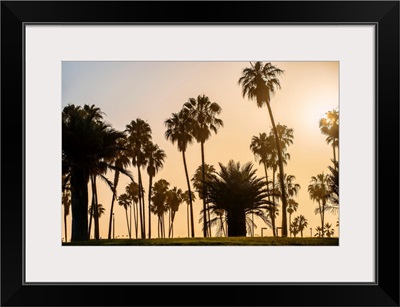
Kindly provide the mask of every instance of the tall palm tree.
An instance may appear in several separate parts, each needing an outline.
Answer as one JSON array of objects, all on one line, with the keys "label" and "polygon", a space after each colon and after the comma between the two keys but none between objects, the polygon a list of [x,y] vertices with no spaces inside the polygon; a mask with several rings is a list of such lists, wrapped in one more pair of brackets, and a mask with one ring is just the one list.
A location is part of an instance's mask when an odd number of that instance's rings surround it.
[{"label": "tall palm tree", "polygon": [[336,166],[337,159],[336,156],[336,152],[335,148],[339,148],[339,114],[338,110],[332,109],[334,110],[328,111],[325,115],[325,117],[320,119],[319,122],[319,126],[322,134],[327,135],[326,142],[332,146],[333,152],[333,156],[334,166]]},{"label": "tall palm tree", "polygon": [[[193,183],[194,188],[198,194],[199,198],[203,200],[204,199],[203,194],[203,180],[208,181],[215,177],[216,171],[213,165],[208,164],[206,163],[203,169],[203,165],[201,165],[196,169],[195,173],[191,179]],[[204,222],[204,217],[200,219],[203,223],[203,227],[207,224],[208,226],[206,230],[207,235],[211,237],[211,223],[205,223]],[[205,210],[201,210],[201,214],[207,214],[206,220],[207,222],[210,218],[211,211],[209,210],[203,211]],[[205,199],[205,203],[208,204],[208,201],[206,197]]]},{"label": "tall palm tree", "polygon": [[[315,211],[316,214],[320,214],[321,220],[321,229],[324,230],[324,214],[326,210],[327,199],[329,196],[329,187],[328,183],[329,177],[323,173],[321,173],[316,176],[312,176],[310,185],[308,187],[308,191],[311,199],[317,201],[319,207]],[[322,236],[324,236],[324,231],[322,233]]]},{"label": "tall palm tree", "polygon": [[332,205],[332,207],[338,209],[339,207],[339,164],[337,160],[335,163],[334,161],[334,167],[330,166],[328,166],[329,170],[330,170],[331,174],[329,174],[329,178],[328,183],[330,191],[329,199]]},{"label": "tall palm tree", "polygon": [[176,213],[179,209],[179,207],[183,201],[182,196],[183,193],[181,189],[175,186],[167,192],[167,201],[169,209],[171,213],[171,222],[169,230],[169,237],[173,237],[173,233],[174,221]]},{"label": "tall palm tree", "polygon": [[[131,162],[129,158],[127,147],[127,139],[125,138],[121,138],[117,143],[117,147],[118,149],[115,154],[111,161],[115,165],[116,169],[114,173],[114,179],[113,186],[116,191],[119,181],[120,172],[119,169],[125,169],[129,166]],[[111,206],[110,211],[109,222],[108,239],[111,239],[111,235],[112,227],[113,216],[114,202],[116,197],[116,193],[113,193],[112,196]]]},{"label": "tall palm tree", "polygon": [[164,179],[160,179],[154,183],[152,191],[152,201],[151,212],[156,215],[157,215],[158,219],[158,238],[165,238],[165,227],[164,216],[168,209],[167,199],[168,195],[169,187],[169,182]]},{"label": "tall palm tree", "polygon": [[148,204],[148,210],[149,214],[148,219],[148,238],[151,239],[151,217],[150,213],[151,201],[151,196],[152,180],[155,176],[158,171],[163,167],[164,160],[166,156],[164,150],[160,149],[158,145],[153,143],[150,141],[145,144],[144,149],[144,153],[147,159],[147,172],[149,176],[149,181]]},{"label": "tall palm tree", "polygon": [[228,226],[228,236],[246,236],[246,215],[253,213],[267,222],[267,219],[263,210],[267,209],[269,204],[265,180],[262,178],[257,178],[252,163],[247,163],[242,166],[239,162],[235,162],[231,159],[226,166],[219,163],[221,170],[217,173],[217,177],[203,183],[208,186],[205,190],[210,203],[208,210],[214,210],[221,209],[226,211]]},{"label": "tall palm tree", "polygon": [[303,236],[303,230],[307,228],[308,224],[308,222],[303,215],[298,215],[300,216],[295,217],[294,221],[298,226],[298,230],[300,231],[301,235],[302,238]]},{"label": "tall palm tree", "polygon": [[[254,63],[250,62],[251,67],[245,68],[242,70],[242,74],[237,83],[242,86],[242,96],[246,97],[250,100],[256,100],[257,106],[260,108],[266,105],[267,107],[275,138],[278,157],[278,162],[281,187],[284,187],[284,181],[283,176],[284,172],[283,161],[283,157],[277,130],[270,103],[272,95],[274,94],[277,88],[280,88],[280,82],[278,77],[283,74],[283,70],[280,69],[273,65],[269,62],[265,63],[259,61]],[[285,193],[282,193],[282,236],[286,237],[288,233],[286,215],[287,205],[287,201]]]},{"label": "tall palm tree", "polygon": [[124,193],[118,197],[118,204],[124,208],[125,209],[127,226],[129,238],[131,239],[131,230],[128,218],[128,206],[129,208],[132,204],[132,201],[128,194]]},{"label": "tall palm tree", "polygon": [[188,190],[189,204],[190,210],[191,232],[191,236],[194,237],[195,236],[194,227],[193,196],[191,189],[187,167],[186,158],[185,153],[189,144],[193,142],[192,128],[193,124],[193,119],[189,115],[189,111],[184,108],[178,113],[173,113],[171,117],[164,122],[166,127],[165,136],[167,140],[170,140],[173,144],[176,143],[179,151],[182,152],[182,156],[183,160],[186,179]]},{"label": "tall palm tree", "polygon": [[152,131],[150,125],[142,119],[138,118],[136,120],[132,120],[130,124],[126,125],[126,130],[125,130],[128,134],[128,140],[131,150],[132,164],[136,166],[138,173],[139,195],[139,209],[141,229],[141,237],[145,238],[146,234],[145,233],[145,216],[144,195],[144,191],[142,183],[142,179],[140,169],[145,166],[147,162],[144,152],[143,152],[145,144],[152,140]]},{"label": "tall palm tree", "polygon": [[[114,129],[109,125],[102,122],[103,114],[98,107],[85,105],[84,107],[78,106],[72,104],[65,107],[62,112],[62,167],[63,175],[67,174],[70,176],[71,196],[72,218],[72,234],[71,241],[80,241],[89,239],[88,232],[88,185],[90,177],[100,175],[104,180],[103,170],[113,168],[107,161],[115,154],[118,139],[123,138],[124,134]],[[98,234],[98,221],[97,210],[95,210],[95,224],[96,234]]]},{"label": "tall palm tree", "polygon": [[188,237],[190,237],[191,221],[190,223],[191,219],[189,218],[190,214],[190,203],[191,199],[193,202],[196,198],[194,192],[187,190],[182,194],[182,201],[186,203],[187,205],[187,221]]},{"label": "tall palm tree", "polygon": [[[217,133],[219,128],[223,126],[223,121],[216,117],[222,112],[222,108],[215,102],[211,102],[209,98],[203,94],[198,96],[197,98],[189,98],[188,102],[184,103],[184,108],[189,109],[190,117],[194,120],[193,131],[193,135],[197,142],[201,144],[202,173],[202,180],[205,181],[205,163],[204,144],[211,136],[212,132]],[[207,218],[208,217],[204,216],[204,221],[203,234],[205,238],[207,235],[207,231],[205,226],[207,223]],[[203,209],[206,213],[206,200],[207,199],[203,198]],[[205,187],[203,184],[203,194],[205,194]]]}]

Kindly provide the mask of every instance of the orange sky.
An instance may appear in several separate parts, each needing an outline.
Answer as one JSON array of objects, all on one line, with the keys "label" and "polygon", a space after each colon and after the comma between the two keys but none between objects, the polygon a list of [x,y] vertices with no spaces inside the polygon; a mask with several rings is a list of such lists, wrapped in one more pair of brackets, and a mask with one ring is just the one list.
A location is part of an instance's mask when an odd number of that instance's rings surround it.
[{"label": "orange sky", "polygon": [[[214,165],[217,170],[219,161],[225,164],[231,159],[244,163],[251,161],[259,168],[249,147],[252,136],[264,132],[269,132],[271,128],[267,108],[258,108],[255,103],[241,97],[241,88],[237,83],[243,68],[249,66],[249,62],[62,62],[62,108],[70,103],[77,105],[94,104],[106,113],[105,120],[115,128],[121,130],[132,120],[140,118],[148,122],[152,128],[153,142],[157,144],[165,151],[167,156],[162,170],[156,175],[153,182],[162,178],[183,190],[187,190],[181,154],[174,145],[164,138],[164,121],[174,112],[178,112],[189,97],[195,97],[203,93],[221,106],[222,111],[219,117],[225,122],[223,127],[205,143],[205,155],[206,163]],[[285,73],[280,78],[282,87],[270,101],[276,122],[286,125],[294,130],[294,144],[288,148],[291,157],[284,171],[296,177],[296,183],[301,184],[301,190],[295,200],[300,204],[293,217],[302,214],[308,219],[309,225],[313,230],[320,225],[320,217],[313,212],[317,205],[310,200],[307,190],[311,177],[323,172],[328,173],[327,167],[332,157],[332,149],[326,142],[318,127],[318,121],[325,113],[339,107],[339,62],[272,62]],[[106,209],[106,214],[100,218],[100,236],[106,238],[108,230],[108,222],[111,199],[111,191],[99,182],[99,201]],[[201,163],[200,144],[194,143],[186,151],[190,177]],[[182,205],[175,218],[174,237],[187,236],[186,215],[186,205]],[[127,229],[124,209],[116,204],[114,211],[116,216],[116,236],[127,236]],[[198,214],[203,205],[198,199],[194,204],[196,236],[203,236]],[[326,212],[326,221],[335,226],[338,215]],[[122,176],[117,189],[117,193],[123,193],[128,180]],[[256,219],[257,227],[254,234],[261,235],[261,227],[267,227],[262,221]],[[157,234],[157,217],[152,217],[152,235]],[[71,216],[67,218],[68,228],[68,238],[70,238]],[[144,187],[148,191],[148,176],[144,175]],[[136,181],[137,169],[131,168]],[[264,176],[261,167],[256,174]],[[108,172],[107,177],[113,179],[113,173]],[[270,228],[264,235],[272,235]],[[281,222],[280,215],[277,220],[277,227]],[[62,235],[64,238],[64,226],[62,221]],[[336,236],[339,230],[334,227]],[[304,235],[310,235],[309,229]]]}]

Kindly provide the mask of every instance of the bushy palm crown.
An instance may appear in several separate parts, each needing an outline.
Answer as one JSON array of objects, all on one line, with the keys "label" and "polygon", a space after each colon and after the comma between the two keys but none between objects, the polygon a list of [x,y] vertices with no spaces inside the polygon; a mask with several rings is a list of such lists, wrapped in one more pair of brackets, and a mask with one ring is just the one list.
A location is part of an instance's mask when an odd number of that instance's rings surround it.
[{"label": "bushy palm crown", "polygon": [[132,120],[130,124],[126,125],[126,130],[124,131],[128,133],[128,140],[131,150],[132,148],[131,155],[133,163],[137,166],[141,166],[146,164],[145,157],[143,150],[143,148],[147,142],[151,141],[152,137],[152,131],[149,124],[142,119],[138,118],[137,120]]},{"label": "bushy palm crown", "polygon": [[222,163],[219,163],[220,169],[216,176],[205,182],[207,189],[207,196],[210,202],[214,205],[215,209],[222,209],[227,211],[234,210],[244,210],[247,212],[257,209],[268,209],[266,197],[269,195],[266,186],[265,179],[256,177],[256,170],[253,169],[253,164],[249,162],[242,166],[239,162],[235,162],[231,159],[225,167]]},{"label": "bushy palm crown", "polygon": [[188,109],[183,109],[177,113],[172,113],[171,117],[164,122],[167,129],[165,133],[166,139],[171,141],[173,144],[177,143],[178,150],[182,152],[186,151],[188,144],[191,144],[193,141],[193,137],[192,133],[194,124],[193,120],[189,115]]},{"label": "bushy palm crown", "polygon": [[152,191],[152,198],[151,212],[152,212],[160,217],[168,210],[167,201],[169,186],[170,184],[165,179],[161,179],[154,183]]},{"label": "bushy palm crown", "polygon": [[144,147],[144,154],[147,159],[147,171],[148,175],[154,177],[159,170],[163,165],[166,155],[164,151],[165,150],[160,149],[158,145],[151,142],[147,142]]},{"label": "bushy palm crown", "polygon": [[256,158],[256,162],[258,160],[260,164],[263,164],[268,168],[272,166],[271,161],[271,157],[275,148],[275,141],[273,136],[269,135],[268,137],[266,133],[259,133],[259,136],[253,136],[251,141],[250,148]]},{"label": "bushy palm crown", "polygon": [[254,63],[250,62],[251,67],[242,70],[242,75],[237,82],[242,86],[242,93],[243,97],[247,96],[251,100],[256,100],[257,106],[261,108],[264,105],[270,103],[271,95],[275,93],[276,88],[280,88],[280,82],[278,76],[282,74],[283,70],[279,69],[271,64],[270,62],[264,63],[259,61]]},{"label": "bushy palm crown", "polygon": [[[191,180],[195,189],[198,194],[200,199],[203,199],[203,195],[202,188],[203,188],[202,165],[200,165],[196,170]],[[205,181],[210,181],[210,180],[215,178],[216,176],[216,170],[213,165],[208,164],[204,164],[204,177]]]},{"label": "bushy palm crown", "polygon": [[217,133],[219,127],[223,127],[223,121],[217,117],[222,111],[221,107],[215,102],[211,102],[209,98],[204,95],[200,95],[196,98],[189,98],[188,102],[184,103],[184,108],[188,110],[189,114],[193,121],[192,124],[192,134],[198,142],[203,143],[210,138],[212,132]]},{"label": "bushy palm crown", "polygon": [[320,129],[322,134],[326,135],[327,136],[326,140],[328,144],[332,144],[335,147],[339,146],[338,145],[339,133],[339,114],[337,110],[327,111],[326,116],[326,117],[320,119],[319,124]]},{"label": "bushy palm crown", "polygon": [[310,185],[308,186],[308,190],[310,197],[312,200],[316,200],[317,202],[326,201],[328,196],[329,196],[329,187],[328,183],[329,177],[323,173],[321,173],[316,176],[312,176]]}]

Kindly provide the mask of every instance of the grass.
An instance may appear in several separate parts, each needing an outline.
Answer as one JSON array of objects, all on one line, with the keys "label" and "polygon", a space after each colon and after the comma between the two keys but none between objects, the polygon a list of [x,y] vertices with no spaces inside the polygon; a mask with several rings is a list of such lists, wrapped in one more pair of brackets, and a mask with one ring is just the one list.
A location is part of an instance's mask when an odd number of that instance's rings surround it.
[{"label": "grass", "polygon": [[339,246],[339,238],[303,238],[299,237],[295,238],[287,237],[288,238],[276,237],[218,237],[204,238],[200,237],[198,238],[177,238],[155,239],[132,239],[92,240],[69,243],[62,243],[63,246]]}]

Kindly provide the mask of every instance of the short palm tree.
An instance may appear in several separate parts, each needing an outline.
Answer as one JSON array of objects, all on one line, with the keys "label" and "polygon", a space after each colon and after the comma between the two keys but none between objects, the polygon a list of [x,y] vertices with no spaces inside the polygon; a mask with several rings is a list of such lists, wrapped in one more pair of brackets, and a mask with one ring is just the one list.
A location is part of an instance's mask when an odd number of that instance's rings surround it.
[{"label": "short palm tree", "polygon": [[130,217],[130,224],[129,228],[130,228],[132,233],[132,208],[133,210],[133,217],[135,229],[135,238],[138,238],[138,220],[139,210],[137,206],[138,206],[139,198],[139,188],[138,184],[134,181],[131,181],[125,188],[125,193],[128,197],[132,205],[130,207],[131,212]]},{"label": "short palm tree", "polygon": [[[190,217],[189,219],[190,214],[190,210],[191,206],[190,205],[192,200],[193,202],[196,198],[194,192],[187,190],[182,194],[182,201],[186,203],[187,205],[187,221],[188,237],[190,237],[191,221]],[[194,234],[193,235],[194,237]]]},{"label": "short palm tree", "polygon": [[[267,106],[270,119],[276,142],[279,171],[281,175],[280,178],[281,187],[284,187],[284,183],[283,176],[284,172],[282,151],[278,139],[278,134],[270,103],[272,95],[274,94],[277,88],[280,88],[280,81],[278,77],[283,74],[282,70],[273,65],[269,62],[265,63],[259,61],[254,63],[250,62],[250,67],[244,68],[242,71],[242,75],[237,82],[242,86],[242,96],[246,97],[250,100],[255,100],[259,109],[265,105]],[[286,237],[288,232],[286,219],[287,201],[285,193],[282,193],[282,236]]]},{"label": "short palm tree", "polygon": [[132,204],[132,201],[130,197],[125,192],[118,197],[118,204],[124,208],[125,209],[127,226],[129,238],[131,239],[131,230],[128,218],[128,206],[129,208]]},{"label": "short palm tree", "polygon": [[300,216],[295,217],[294,221],[298,226],[298,230],[300,231],[301,235],[302,238],[303,236],[303,230],[308,226],[308,222],[303,215],[298,215]]},{"label": "short palm tree", "polygon": [[[315,209],[315,214],[320,214],[321,220],[321,228],[324,229],[324,214],[327,209],[327,200],[329,196],[329,187],[328,183],[329,177],[323,173],[321,173],[316,176],[312,176],[310,185],[308,187],[308,191],[311,199],[317,201],[319,207]],[[324,232],[322,232],[322,236],[324,236]]]},{"label": "short palm tree", "polygon": [[158,219],[158,238],[165,238],[165,228],[164,215],[168,210],[168,206],[167,199],[169,188],[169,182],[164,179],[160,179],[154,183],[152,191],[152,201],[151,212],[156,215],[157,215]]},{"label": "short palm tree", "polygon": [[289,214],[289,226],[291,223],[291,217],[293,213],[297,211],[298,205],[298,204],[294,199],[290,198],[289,197],[287,211]]},{"label": "short palm tree", "polygon": [[189,115],[189,111],[184,108],[178,113],[173,113],[171,117],[165,121],[166,130],[165,135],[166,139],[171,141],[173,144],[176,143],[179,151],[182,152],[182,155],[188,191],[190,213],[191,229],[191,236],[195,237],[194,226],[193,195],[191,189],[187,167],[185,152],[186,152],[188,145],[192,143],[194,138],[192,134],[193,128],[193,119]]},{"label": "short palm tree", "polygon": [[167,201],[171,216],[170,222],[171,220],[168,237],[173,237],[173,233],[174,223],[176,213],[179,209],[180,206],[183,201],[182,196],[183,193],[181,189],[175,186],[167,192]]},{"label": "short palm tree", "polygon": [[144,152],[147,159],[147,172],[149,176],[149,181],[148,204],[148,210],[149,214],[148,219],[148,238],[151,239],[151,217],[150,213],[151,201],[151,196],[152,180],[155,176],[158,171],[163,167],[165,157],[166,157],[164,150],[160,149],[158,145],[153,143],[150,141],[145,144],[144,148]]},{"label": "short palm tree", "polygon": [[[203,177],[202,180],[205,181],[205,162],[204,145],[207,140],[211,137],[212,132],[217,133],[219,128],[223,126],[223,121],[217,117],[222,111],[222,108],[215,102],[210,101],[209,97],[199,94],[197,98],[189,98],[188,102],[185,103],[184,106],[189,112],[190,116],[193,120],[192,133],[195,138],[197,142],[201,144],[202,173]],[[204,220],[203,234],[205,238],[207,235],[207,229],[205,226],[207,223],[207,218],[205,215]],[[203,198],[203,207],[204,213],[206,210],[206,200],[207,199]],[[205,188],[203,185],[203,190]],[[202,193],[205,194],[205,191]]]},{"label": "short palm tree", "polygon": [[[196,169],[195,173],[191,179],[193,183],[194,188],[198,194],[199,198],[203,200],[203,180],[208,181],[215,177],[216,170],[215,170],[214,166],[206,163],[203,169],[203,165],[201,165]],[[204,217],[200,219],[203,223],[203,227],[207,224],[208,226],[206,230],[208,236],[211,236],[211,223],[206,222],[205,224],[204,221]],[[204,211],[204,209],[199,213],[203,214],[206,213],[207,215],[206,220],[207,222],[210,218],[211,211],[209,210]],[[208,204],[208,201],[206,197],[205,199],[205,203]]]},{"label": "short palm tree", "polygon": [[235,162],[231,159],[225,167],[221,162],[219,165],[221,170],[217,173],[217,177],[203,183],[207,186],[206,195],[210,203],[209,210],[214,211],[218,209],[225,210],[227,215],[228,231],[228,236],[246,236],[246,215],[252,213],[266,221],[267,219],[264,213],[270,203],[267,199],[268,193],[265,180],[262,178],[257,178],[251,162],[247,163],[242,166],[239,162]]}]

